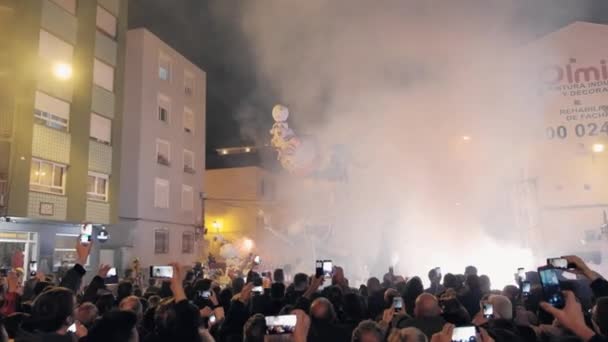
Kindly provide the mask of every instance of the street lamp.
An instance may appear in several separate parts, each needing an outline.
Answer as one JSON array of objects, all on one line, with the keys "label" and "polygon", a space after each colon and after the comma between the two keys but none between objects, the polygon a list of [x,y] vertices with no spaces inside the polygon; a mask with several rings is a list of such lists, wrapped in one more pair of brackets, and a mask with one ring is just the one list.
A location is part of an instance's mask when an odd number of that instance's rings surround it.
[{"label": "street lamp", "polygon": [[58,79],[63,80],[67,80],[71,78],[72,74],[72,67],[70,64],[64,63],[56,63],[53,67],[53,73]]},{"label": "street lamp", "polygon": [[592,148],[593,152],[597,153],[601,153],[604,152],[605,148],[605,146],[606,145],[597,143],[598,144],[593,144]]}]

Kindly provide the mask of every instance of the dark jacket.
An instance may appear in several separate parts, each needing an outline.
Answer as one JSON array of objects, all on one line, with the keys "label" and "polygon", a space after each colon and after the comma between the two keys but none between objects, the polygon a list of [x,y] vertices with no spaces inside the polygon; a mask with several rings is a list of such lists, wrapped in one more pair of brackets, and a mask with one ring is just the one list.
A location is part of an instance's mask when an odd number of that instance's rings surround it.
[{"label": "dark jacket", "polygon": [[474,317],[480,310],[480,301],[483,296],[480,290],[469,290],[465,292],[465,293],[458,297],[458,299],[465,308],[471,317]]},{"label": "dark jacket", "polygon": [[602,278],[598,278],[590,284],[591,288],[593,291],[593,293],[596,298],[608,296],[608,281]]},{"label": "dark jacket", "polygon": [[441,331],[446,322],[440,315],[436,317],[428,317],[412,318],[404,320],[398,322],[396,327],[400,329],[409,327],[413,327],[418,329],[421,331],[430,339],[432,335]]},{"label": "dark jacket", "polygon": [[332,342],[340,342],[342,341],[347,342],[351,342],[351,332],[346,329],[345,328],[335,324],[322,321],[315,321],[314,319],[312,320],[308,336],[307,341],[312,342],[319,342],[323,341]]},{"label": "dark jacket", "polygon": [[229,311],[226,315],[225,320],[221,327],[219,332],[220,340],[226,340],[232,337],[237,336],[242,336],[243,332],[243,328],[245,324],[249,318],[250,314],[249,309],[245,304],[238,300],[236,300],[231,303]]},{"label": "dark jacket", "polygon": [[98,290],[103,289],[105,289],[105,284],[104,279],[99,276],[95,276],[91,281],[89,285],[84,293],[82,300],[83,303],[86,302],[96,303],[98,296]]},{"label": "dark jacket", "polygon": [[60,335],[54,332],[50,333],[35,331],[28,331],[21,329],[16,334],[15,342],[74,342],[79,340],[76,336],[69,332],[65,335]]},{"label": "dark jacket", "polygon": [[81,285],[82,277],[85,275],[86,271],[81,265],[75,263],[74,267],[70,268],[62,279],[60,286],[67,288],[71,290],[75,293],[77,293]]}]

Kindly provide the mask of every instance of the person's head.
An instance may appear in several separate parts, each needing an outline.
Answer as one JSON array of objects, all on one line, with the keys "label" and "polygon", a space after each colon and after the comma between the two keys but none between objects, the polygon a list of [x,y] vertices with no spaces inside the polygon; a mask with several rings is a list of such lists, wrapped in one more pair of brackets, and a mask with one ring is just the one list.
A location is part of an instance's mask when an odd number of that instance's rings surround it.
[{"label": "person's head", "polygon": [[495,318],[499,319],[512,320],[513,318],[513,307],[511,301],[507,297],[500,295],[489,295],[488,301],[493,307],[493,313]]},{"label": "person's head", "polygon": [[448,322],[457,326],[462,326],[471,324],[471,318],[468,312],[464,306],[454,297],[447,299],[441,299],[440,306],[443,312],[442,317]]},{"label": "person's head", "polygon": [[422,293],[424,294],[419,295],[415,303],[414,314],[416,318],[435,317],[441,315],[441,310],[439,306],[437,298],[433,295],[426,293]]},{"label": "person's head", "polygon": [[159,304],[161,300],[160,296],[156,295],[153,295],[148,298],[149,307],[151,308],[155,308]]},{"label": "person's head", "polygon": [[85,302],[80,305],[76,310],[75,319],[84,325],[88,330],[93,324],[98,316],[98,308],[94,304],[89,302]]},{"label": "person's head", "polygon": [[107,312],[108,312],[113,308],[115,300],[114,296],[110,293],[107,293],[100,296],[99,295],[95,304],[97,307],[99,311],[98,315],[103,315]]},{"label": "person's head", "polygon": [[450,273],[448,273],[443,277],[444,283],[443,281],[443,285],[447,290],[448,288],[455,289],[456,289],[460,287],[458,284],[458,280],[456,276]]},{"label": "person's head", "polygon": [[142,304],[139,298],[135,296],[129,296],[121,300],[119,304],[119,310],[122,311],[129,311],[134,313],[140,322],[143,317],[143,309]]},{"label": "person's head", "polygon": [[508,285],[506,286],[505,286],[502,292],[502,295],[506,296],[508,298],[514,303],[519,295],[520,291],[516,286],[512,285]]},{"label": "person's head", "polygon": [[207,291],[211,290],[212,286],[212,280],[210,279],[200,279],[196,281],[193,287],[193,289],[195,292],[202,291]]},{"label": "person's head", "polygon": [[[175,306],[175,300],[172,298],[168,298],[161,301],[161,302],[156,309],[154,317],[154,322],[158,333],[162,336],[174,336],[178,334],[196,334],[198,331],[198,320],[194,321],[180,322]],[[198,308],[190,303],[180,303],[180,310],[186,315],[192,315],[192,317],[198,317]],[[191,329],[189,333],[184,331],[184,329]]]},{"label": "person's head", "polygon": [[354,330],[352,334],[351,342],[382,342],[384,339],[384,334],[383,330],[379,324],[371,320],[366,320],[361,322]]},{"label": "person's head", "polygon": [[439,273],[435,267],[428,272],[428,277],[432,285],[433,284],[439,284],[441,281],[442,277],[441,273]]},{"label": "person's head", "polygon": [[285,293],[285,285],[281,282],[276,282],[271,285],[270,295],[271,293],[271,298],[276,299],[280,299],[284,297]]},{"label": "person's head", "polygon": [[221,305],[228,307],[233,296],[233,293],[231,289],[227,288],[226,288],[222,290],[221,291],[218,298],[218,299]]},{"label": "person's head", "polygon": [[367,284],[368,294],[372,294],[380,290],[381,288],[381,284],[378,278],[374,277],[372,277],[367,280]]},{"label": "person's head", "polygon": [[156,287],[156,279],[151,277],[151,278],[148,279],[148,286],[151,287]]},{"label": "person's head", "polygon": [[32,317],[36,329],[45,332],[55,332],[61,329],[67,329],[73,322],[73,317],[75,302],[74,294],[69,289],[61,287],[56,287],[47,290],[37,297],[34,301],[32,309]]},{"label": "person's head", "polygon": [[473,274],[469,274],[471,275],[466,276],[465,283],[468,289],[473,290],[473,291],[480,290],[480,281],[478,276]]},{"label": "person's head", "polygon": [[168,281],[163,281],[160,288],[159,295],[162,298],[168,298],[173,296],[173,293],[170,287],[170,282]]},{"label": "person's head", "polygon": [[480,288],[483,293],[489,293],[491,290],[491,283],[490,278],[486,275],[480,275],[479,278]]},{"label": "person's head", "polygon": [[243,331],[243,342],[264,342],[266,331],[267,326],[266,325],[265,317],[261,314],[255,314],[248,319],[244,326]]},{"label": "person's head", "polygon": [[237,277],[232,280],[232,289],[233,293],[240,293],[243,288],[245,284],[244,279],[241,277]]},{"label": "person's head", "polygon": [[428,342],[427,336],[423,332],[416,328],[412,327],[400,329],[395,329],[389,336],[387,341],[390,342]]},{"label": "person's head", "polygon": [[284,283],[285,281],[285,277],[283,269],[279,268],[277,269],[275,269],[273,273],[273,281],[276,283]]},{"label": "person's head", "polygon": [[306,274],[302,273],[297,273],[294,277],[294,282],[293,280],[294,288],[297,291],[305,291],[308,285],[308,277]]},{"label": "person's head", "polygon": [[594,324],[597,328],[598,332],[605,336],[608,336],[608,297],[600,297],[597,301],[595,306],[593,307],[592,314],[592,320]]},{"label": "person's head", "polygon": [[132,295],[133,291],[133,285],[131,282],[127,281],[122,281],[118,284],[117,291],[117,297],[119,301],[128,296]]},{"label": "person's head", "polygon": [[361,284],[358,290],[360,295],[364,297],[368,297],[369,291],[368,293],[368,288],[365,284]]},{"label": "person's head", "polygon": [[392,288],[388,288],[384,293],[384,299],[385,307],[387,307],[391,306],[395,297],[400,297],[401,295],[397,290]]},{"label": "person's head", "polygon": [[324,289],[323,294],[334,306],[334,308],[340,309],[342,307],[343,303],[343,293],[340,287],[336,285],[331,286]]},{"label": "person's head", "polygon": [[101,319],[96,322],[88,332],[87,337],[87,341],[92,342],[105,342],[109,341],[116,342],[137,342],[139,339],[138,333],[136,328],[137,318],[133,312],[112,310],[103,315]]},{"label": "person's head", "polygon": [[53,286],[51,282],[43,281],[38,281],[34,286],[34,297],[38,296],[41,293],[45,290]]},{"label": "person's head", "polygon": [[310,313],[311,315],[311,319],[317,321],[321,321],[329,323],[336,321],[336,315],[334,307],[331,302],[327,299],[323,297],[315,299],[312,303]]},{"label": "person's head", "polygon": [[408,314],[413,315],[413,312],[415,305],[416,298],[425,291],[421,279],[418,277],[414,277],[408,281],[406,285],[404,296],[404,303],[406,307]]},{"label": "person's head", "polygon": [[477,275],[478,273],[478,271],[476,267],[471,265],[465,268],[465,272],[464,274],[465,276],[472,275]]}]

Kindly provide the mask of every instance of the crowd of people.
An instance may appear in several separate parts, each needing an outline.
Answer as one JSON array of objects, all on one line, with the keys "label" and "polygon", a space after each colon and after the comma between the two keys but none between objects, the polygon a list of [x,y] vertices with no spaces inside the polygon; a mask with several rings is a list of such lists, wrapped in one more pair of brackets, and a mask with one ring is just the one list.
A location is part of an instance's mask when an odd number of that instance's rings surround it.
[{"label": "crowd of people", "polygon": [[271,274],[258,274],[254,266],[245,277],[235,277],[229,285],[221,286],[203,275],[174,264],[171,279],[151,279],[146,287],[123,279],[115,286],[108,286],[105,281],[110,266],[100,265],[97,275],[87,284],[82,284],[86,261],[92,245],[77,244],[77,263],[57,281],[38,273],[22,283],[13,271],[3,278],[0,312],[0,341],[111,341],[115,342],[140,341],[148,342],[165,341],[246,341],[319,341],[388,342],[409,341],[419,342],[484,341],[608,341],[608,282],[588,267],[583,260],[575,256],[564,257],[573,268],[568,271],[578,275],[576,280],[562,279],[561,284],[566,306],[558,308],[545,303],[537,274],[529,271],[525,279],[531,286],[527,292],[511,284],[500,291],[492,289],[490,277],[478,274],[474,266],[466,267],[464,274],[441,274],[439,268],[430,270],[428,276],[431,286],[426,290],[420,277],[407,278],[388,272],[382,279],[372,278],[357,288],[351,287],[342,268],[335,265],[330,278],[322,274],[296,274],[291,282],[286,282],[283,270],[277,269]]}]

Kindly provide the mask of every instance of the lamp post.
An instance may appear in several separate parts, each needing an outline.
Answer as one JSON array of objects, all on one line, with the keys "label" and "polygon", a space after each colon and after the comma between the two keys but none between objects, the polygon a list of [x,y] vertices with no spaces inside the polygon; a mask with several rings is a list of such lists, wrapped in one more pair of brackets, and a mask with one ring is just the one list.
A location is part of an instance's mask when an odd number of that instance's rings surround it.
[{"label": "lamp post", "polygon": [[57,63],[53,66],[53,74],[57,79],[62,80],[67,80],[71,78],[72,76],[72,66],[69,64],[61,62]]}]

